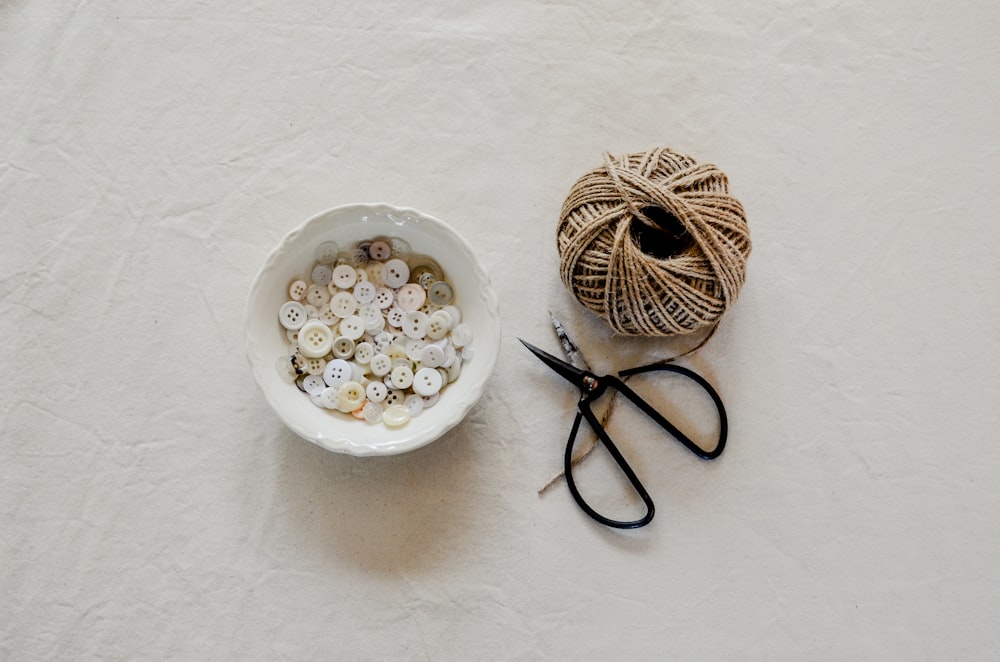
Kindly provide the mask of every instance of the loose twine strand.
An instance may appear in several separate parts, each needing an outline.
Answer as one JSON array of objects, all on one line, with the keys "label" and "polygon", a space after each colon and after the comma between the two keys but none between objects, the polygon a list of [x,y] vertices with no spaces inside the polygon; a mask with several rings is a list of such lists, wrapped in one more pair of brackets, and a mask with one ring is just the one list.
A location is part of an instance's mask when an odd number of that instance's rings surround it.
[{"label": "loose twine strand", "polygon": [[[629,336],[674,336],[710,329],[706,336],[691,349],[657,363],[669,363],[694,353],[711,339],[723,314],[733,305],[744,283],[751,244],[744,208],[730,193],[727,175],[712,164],[699,164],[694,158],[665,148],[657,148],[616,158],[606,153],[603,166],[587,173],[574,184],[561,209],[557,232],[561,280],[580,303],[606,320],[617,333]],[[592,437],[582,452],[570,461],[574,467],[596,448],[597,437]],[[613,392],[600,424],[605,426],[614,409],[618,394]],[[560,471],[539,490],[540,495],[565,474]]]}]

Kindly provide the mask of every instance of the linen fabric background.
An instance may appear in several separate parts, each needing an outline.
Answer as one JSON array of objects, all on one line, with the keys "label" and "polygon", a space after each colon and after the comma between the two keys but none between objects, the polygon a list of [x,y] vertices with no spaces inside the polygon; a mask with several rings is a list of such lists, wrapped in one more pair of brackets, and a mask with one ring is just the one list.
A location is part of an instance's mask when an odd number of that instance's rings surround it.
[{"label": "linen fabric background", "polygon": [[[998,94],[1000,8],[985,2],[717,2],[425,2],[0,0],[0,338],[0,657],[9,660],[433,659],[996,660],[1000,651],[998,374]],[[415,207],[451,223],[477,250],[493,276],[503,320],[503,346],[491,387],[466,421],[435,443],[412,454],[369,460],[331,454],[292,435],[268,409],[249,372],[241,341],[245,296],[266,254],[298,223],[332,205],[379,201]],[[721,167],[747,211],[754,247],[744,291],[710,343],[686,362],[718,386],[733,425],[726,454],[711,465],[640,429],[613,429],[659,507],[651,527],[624,533],[600,528],[579,512],[562,483],[540,497],[535,491],[558,469],[577,396],[517,343],[519,337],[556,352],[547,310],[560,314],[597,371],[619,370],[683,349],[683,341],[624,340],[571,299],[558,278],[554,225],[569,186],[608,152],[622,154],[665,145]],[[605,469],[596,456],[580,473],[596,481]]]}]

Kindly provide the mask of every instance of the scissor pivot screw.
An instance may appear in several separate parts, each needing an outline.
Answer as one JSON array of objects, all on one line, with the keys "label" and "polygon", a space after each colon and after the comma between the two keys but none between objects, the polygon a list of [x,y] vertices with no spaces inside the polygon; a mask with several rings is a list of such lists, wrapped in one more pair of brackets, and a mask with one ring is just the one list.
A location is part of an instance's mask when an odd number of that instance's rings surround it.
[{"label": "scissor pivot screw", "polygon": [[595,377],[591,376],[587,376],[583,378],[583,385],[588,391],[592,391],[596,389],[598,385],[598,381]]}]

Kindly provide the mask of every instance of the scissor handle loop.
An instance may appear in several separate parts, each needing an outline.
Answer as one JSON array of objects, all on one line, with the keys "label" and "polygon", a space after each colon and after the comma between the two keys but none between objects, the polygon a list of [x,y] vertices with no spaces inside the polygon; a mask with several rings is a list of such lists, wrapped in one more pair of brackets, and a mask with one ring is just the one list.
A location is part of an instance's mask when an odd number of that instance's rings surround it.
[{"label": "scissor handle loop", "polygon": [[[635,473],[593,412],[590,405],[610,388],[618,391],[698,457],[707,460],[715,459],[724,451],[728,434],[728,419],[721,397],[705,379],[693,371],[680,366],[669,364],[652,364],[619,372],[621,379],[609,375],[597,378],[598,387],[584,394],[578,404],[578,410],[567,443],[564,458],[564,471],[568,486],[574,499],[584,512],[600,523],[610,527],[624,529],[638,528],[646,525],[653,519],[655,512],[654,503]],[[634,375],[654,371],[664,371],[679,374],[693,380],[708,393],[716,407],[720,418],[720,435],[713,450],[707,451],[692,440],[625,384],[624,380]],[[578,489],[573,474],[573,450],[580,425],[584,418],[598,436],[622,471],[646,507],[646,514],[639,519],[624,521],[608,518],[595,511],[583,498]]]},{"label": "scissor handle loop", "polygon": [[[588,404],[593,398],[583,398],[580,403],[566,446],[564,461],[564,471],[567,484],[574,499],[582,510],[592,518],[600,523],[613,528],[630,529],[642,527],[649,523],[654,518],[655,508],[650,496],[632,469],[591,410]],[[581,421],[584,417],[600,439],[621,469],[646,507],[646,514],[637,520],[625,521],[614,520],[597,513],[584,499],[577,488],[573,473],[573,449]]]}]

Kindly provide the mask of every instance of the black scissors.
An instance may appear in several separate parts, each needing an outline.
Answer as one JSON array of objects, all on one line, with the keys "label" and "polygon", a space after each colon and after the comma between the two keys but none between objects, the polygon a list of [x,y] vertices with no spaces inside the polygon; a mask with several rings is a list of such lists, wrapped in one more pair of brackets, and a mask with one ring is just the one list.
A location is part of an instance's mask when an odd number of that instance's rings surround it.
[{"label": "black scissors", "polygon": [[[703,377],[684,367],[661,362],[620,371],[617,377],[610,375],[598,376],[591,371],[557,319],[553,315],[553,322],[566,354],[583,367],[579,368],[521,340],[523,344],[547,365],[581,391],[578,409],[567,443],[564,459],[564,470],[568,486],[576,502],[590,517],[607,526],[624,529],[638,528],[647,525],[653,518],[655,509],[652,499],[591,408],[592,404],[611,389],[622,395],[698,457],[707,460],[715,459],[724,452],[728,431],[728,420],[722,400],[716,391]],[[582,497],[573,478],[573,450],[582,419],[585,419],[612,456],[646,507],[646,514],[639,519],[627,521],[615,520],[599,514]],[[624,383],[630,376],[653,371],[665,371],[679,374],[694,381],[710,396],[718,412],[720,423],[720,433],[714,448],[709,452],[694,442],[628,386]]]}]

